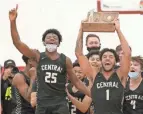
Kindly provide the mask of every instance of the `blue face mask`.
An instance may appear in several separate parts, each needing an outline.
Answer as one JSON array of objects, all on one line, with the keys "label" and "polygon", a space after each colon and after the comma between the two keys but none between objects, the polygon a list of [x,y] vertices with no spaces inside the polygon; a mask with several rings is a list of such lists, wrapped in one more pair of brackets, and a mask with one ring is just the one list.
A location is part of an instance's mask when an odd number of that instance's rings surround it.
[{"label": "blue face mask", "polygon": [[135,79],[137,79],[139,75],[139,72],[129,72],[128,74],[130,78]]}]

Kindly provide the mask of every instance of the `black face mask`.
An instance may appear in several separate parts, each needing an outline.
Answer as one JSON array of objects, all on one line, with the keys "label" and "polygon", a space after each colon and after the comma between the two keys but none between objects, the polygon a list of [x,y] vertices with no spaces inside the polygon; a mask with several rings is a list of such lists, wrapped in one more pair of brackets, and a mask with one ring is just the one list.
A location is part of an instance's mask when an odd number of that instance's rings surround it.
[{"label": "black face mask", "polygon": [[100,46],[98,47],[87,47],[88,52],[90,52],[92,50],[99,51],[101,47]]}]

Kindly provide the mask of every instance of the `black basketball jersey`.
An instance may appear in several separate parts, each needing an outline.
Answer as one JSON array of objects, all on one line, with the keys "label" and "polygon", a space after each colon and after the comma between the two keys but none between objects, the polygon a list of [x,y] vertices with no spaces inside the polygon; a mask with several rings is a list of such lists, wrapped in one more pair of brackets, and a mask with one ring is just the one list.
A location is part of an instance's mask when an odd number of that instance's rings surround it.
[{"label": "black basketball jersey", "polygon": [[102,73],[98,73],[96,77],[95,78],[93,86],[91,90],[92,98],[95,108],[96,114],[123,114],[122,111],[122,104],[123,98],[124,88],[116,72],[114,72],[108,80],[106,80]]},{"label": "black basketball jersey", "polygon": [[47,106],[55,104],[57,104],[61,103],[62,100],[66,100],[66,95],[67,95],[65,91],[65,86],[67,78],[66,65],[66,56],[64,54],[60,54],[60,56],[59,58],[55,60],[51,60],[46,54],[45,52],[41,53],[40,54],[40,58],[37,69],[37,81],[38,85],[37,96],[37,101],[38,105],[43,106]]},{"label": "black basketball jersey", "polygon": [[[31,105],[30,103],[31,102],[29,102],[23,98],[21,94],[20,94],[18,89],[14,86],[12,86],[12,101],[15,102],[16,105],[15,106],[14,111],[13,109],[12,114],[25,114],[27,113],[30,114],[28,113],[33,114],[35,113],[34,107],[33,109]],[[19,72],[24,76],[25,82],[26,82],[29,87],[30,85],[30,80],[28,76],[26,76],[23,72]]]},{"label": "black basketball jersey", "polygon": [[[68,87],[69,93],[79,101],[82,102],[83,98],[84,100],[85,94],[81,93],[83,92],[77,91],[75,94],[72,90],[72,84],[69,84]],[[72,105],[72,103],[69,99],[69,108],[70,114],[88,114],[89,111],[87,111],[86,113],[82,113],[80,110],[79,111],[73,103]],[[87,87],[89,84],[89,82],[87,78],[85,78],[82,80],[83,84],[84,82]]]},{"label": "black basketball jersey", "polygon": [[139,86],[134,90],[130,90],[129,85],[130,85],[130,81],[128,81],[125,91],[124,99],[124,103],[123,107],[124,105],[123,110],[124,114],[143,114],[143,80],[142,80]]}]

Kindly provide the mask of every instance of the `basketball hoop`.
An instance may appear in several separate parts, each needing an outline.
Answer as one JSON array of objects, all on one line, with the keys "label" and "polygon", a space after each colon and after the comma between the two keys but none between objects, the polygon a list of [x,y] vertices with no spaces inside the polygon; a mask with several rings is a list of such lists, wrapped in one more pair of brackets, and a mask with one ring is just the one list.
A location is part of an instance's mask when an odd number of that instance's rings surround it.
[{"label": "basketball hoop", "polygon": [[[142,0],[139,2],[139,6],[137,10],[115,10],[117,11],[113,10],[107,11],[102,9],[101,5],[102,5],[101,1],[102,2],[101,0],[97,0],[97,11],[100,12],[119,12],[119,14],[139,14],[143,15],[143,0]],[[112,9],[113,7],[116,8],[122,8],[119,6],[109,6],[105,4],[103,4],[104,7]]]}]

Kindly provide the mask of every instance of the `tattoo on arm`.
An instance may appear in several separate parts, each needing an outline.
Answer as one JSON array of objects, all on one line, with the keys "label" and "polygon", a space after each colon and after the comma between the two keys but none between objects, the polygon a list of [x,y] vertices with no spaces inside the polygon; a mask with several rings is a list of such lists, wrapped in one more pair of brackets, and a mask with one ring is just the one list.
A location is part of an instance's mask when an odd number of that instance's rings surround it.
[{"label": "tattoo on arm", "polygon": [[78,39],[77,37],[76,47],[75,51],[80,53],[81,51],[82,53],[83,45],[83,34],[82,30],[79,30]]}]

